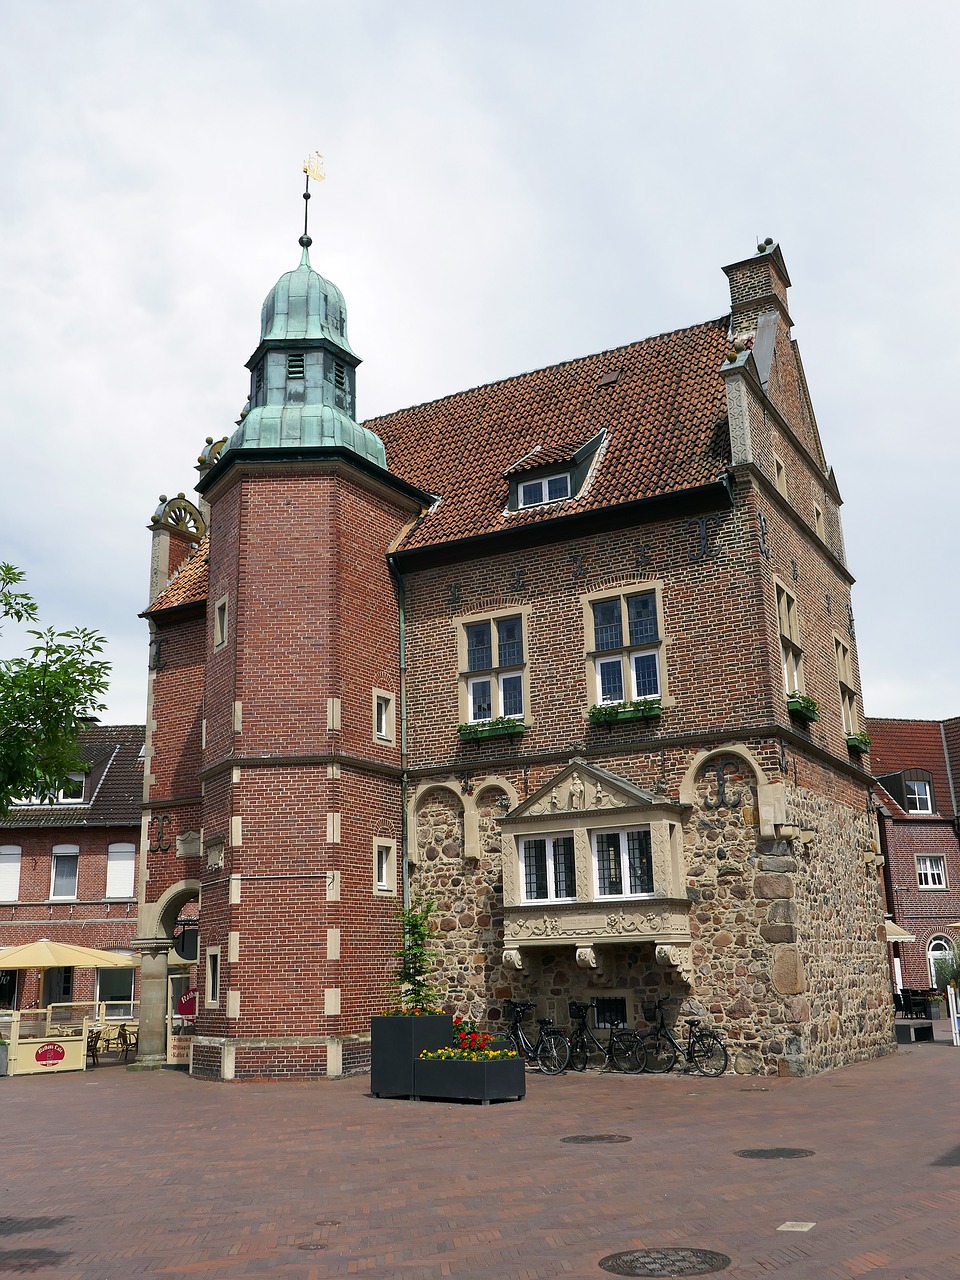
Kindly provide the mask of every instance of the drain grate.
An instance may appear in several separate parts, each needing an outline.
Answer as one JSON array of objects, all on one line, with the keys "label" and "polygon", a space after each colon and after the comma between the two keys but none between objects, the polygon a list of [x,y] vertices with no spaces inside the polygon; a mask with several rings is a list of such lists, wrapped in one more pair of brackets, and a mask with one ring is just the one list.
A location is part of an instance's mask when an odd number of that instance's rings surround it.
[{"label": "drain grate", "polygon": [[689,1248],[654,1248],[615,1253],[602,1258],[597,1265],[604,1270],[620,1276],[673,1278],[710,1274],[726,1269],[732,1260],[726,1255],[708,1250]]},{"label": "drain grate", "polygon": [[299,1250],[304,1251],[319,1251],[327,1249],[328,1246],[324,1243],[314,1242],[298,1245]]},{"label": "drain grate", "polygon": [[585,1145],[590,1144],[615,1143],[625,1143],[633,1140],[629,1136],[618,1134],[587,1134],[563,1137],[560,1141],[564,1143]]},{"label": "drain grate", "polygon": [[777,1160],[803,1158],[815,1155],[814,1150],[787,1147],[744,1149],[734,1153],[741,1158]]},{"label": "drain grate", "polygon": [[328,1227],[335,1227],[341,1225],[341,1220],[329,1219],[324,1219],[320,1220],[316,1220],[316,1225]]}]

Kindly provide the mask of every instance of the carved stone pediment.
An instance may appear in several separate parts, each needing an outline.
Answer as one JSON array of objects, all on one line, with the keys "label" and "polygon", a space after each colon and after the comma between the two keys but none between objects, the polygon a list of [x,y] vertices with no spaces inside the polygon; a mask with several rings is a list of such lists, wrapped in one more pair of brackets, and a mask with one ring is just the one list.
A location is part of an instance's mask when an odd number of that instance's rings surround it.
[{"label": "carved stone pediment", "polygon": [[649,941],[663,945],[690,944],[689,903],[678,899],[657,898],[643,900],[566,904],[528,904],[504,907],[504,947],[512,949],[564,945],[582,949]]},{"label": "carved stone pediment", "polygon": [[542,824],[545,818],[571,819],[582,813],[607,814],[620,810],[670,810],[680,814],[682,807],[669,798],[650,791],[580,758],[573,758],[570,763],[535,793],[504,816],[503,826],[518,824]]}]

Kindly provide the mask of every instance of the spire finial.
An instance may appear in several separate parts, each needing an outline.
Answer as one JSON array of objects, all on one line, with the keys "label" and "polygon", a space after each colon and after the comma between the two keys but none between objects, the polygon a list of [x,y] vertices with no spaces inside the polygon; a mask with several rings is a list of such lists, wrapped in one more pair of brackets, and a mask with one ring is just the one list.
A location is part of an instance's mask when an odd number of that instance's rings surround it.
[{"label": "spire finial", "polygon": [[309,187],[310,177],[314,178],[315,182],[321,182],[325,180],[325,174],[323,168],[323,156],[318,152],[314,152],[303,162],[303,171],[305,175],[305,189],[303,195],[304,203],[304,231],[298,243],[306,250],[311,246],[312,240],[308,233],[308,217],[310,194]]}]

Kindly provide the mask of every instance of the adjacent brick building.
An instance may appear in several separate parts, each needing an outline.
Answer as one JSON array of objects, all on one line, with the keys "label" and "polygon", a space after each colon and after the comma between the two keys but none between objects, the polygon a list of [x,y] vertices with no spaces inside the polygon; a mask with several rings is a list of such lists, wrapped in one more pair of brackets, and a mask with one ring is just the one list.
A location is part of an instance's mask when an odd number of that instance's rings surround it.
[{"label": "adjacent brick building", "polygon": [[2,948],[22,945],[43,938],[106,950],[130,951],[137,932],[137,892],[144,727],[91,724],[81,733],[80,748],[85,767],[71,776],[55,798],[25,798],[0,819],[0,1008],[24,1008],[54,1002],[108,1000],[122,1012],[134,998],[136,976],[133,970],[48,969],[41,985],[38,971],[4,971]]},{"label": "adjacent brick building", "polygon": [[960,834],[955,781],[960,763],[960,718],[938,721],[870,718],[866,724],[871,738],[871,759],[877,779],[876,794],[882,850],[885,854],[884,881],[888,910],[895,924],[913,937],[893,944],[893,975],[896,986],[923,990],[933,984],[935,959],[955,953],[960,923]]},{"label": "adjacent brick building", "polygon": [[656,997],[699,1010],[725,1032],[739,1073],[808,1072],[889,1050],[893,1034],[876,829],[863,741],[856,645],[836,481],[823,452],[788,313],[786,264],[775,243],[728,267],[732,312],[701,324],[464,392],[359,425],[355,419],[356,367],[341,293],[311,269],[305,241],[302,261],[268,295],[250,368],[250,397],[233,435],[202,450],[198,502],[162,499],[154,519],[145,829],[148,876],[141,884],[142,1056],[160,1058],[167,954],[177,919],[199,893],[202,986],[191,1071],[216,1078],[335,1074],[364,1065],[369,1014],[390,1001],[397,904],[410,893],[435,900],[441,945],[440,990],[454,1009],[497,1020],[506,997],[529,997],[566,1024],[569,999],[602,999],[601,1012],[640,1024]]}]

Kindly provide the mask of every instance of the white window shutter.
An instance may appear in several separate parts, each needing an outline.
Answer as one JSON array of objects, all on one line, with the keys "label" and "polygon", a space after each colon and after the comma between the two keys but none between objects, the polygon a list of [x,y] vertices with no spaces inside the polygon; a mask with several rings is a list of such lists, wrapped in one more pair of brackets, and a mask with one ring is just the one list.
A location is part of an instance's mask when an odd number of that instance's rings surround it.
[{"label": "white window shutter", "polygon": [[20,847],[14,846],[0,846],[0,902],[13,902],[18,900],[19,896],[21,853]]},{"label": "white window shutter", "polygon": [[108,846],[107,879],[106,894],[107,898],[134,898],[135,845],[127,843],[118,843]]}]

